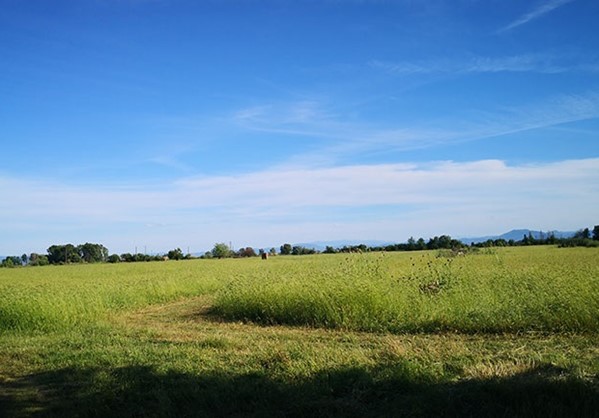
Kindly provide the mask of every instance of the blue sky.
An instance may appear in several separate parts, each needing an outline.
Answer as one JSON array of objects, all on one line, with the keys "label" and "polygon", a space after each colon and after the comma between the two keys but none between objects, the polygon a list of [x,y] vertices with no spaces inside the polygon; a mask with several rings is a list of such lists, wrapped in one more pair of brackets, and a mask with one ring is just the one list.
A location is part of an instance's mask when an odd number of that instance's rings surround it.
[{"label": "blue sky", "polygon": [[489,235],[517,228],[570,230],[599,223],[599,29],[599,3],[591,0],[455,0],[361,0],[231,0],[215,1],[167,0],[0,0],[0,143],[4,151],[0,166],[0,255],[44,250],[54,243],[100,242],[116,253],[142,250],[160,252],[179,247],[195,252],[210,249],[215,242],[232,242],[235,247],[340,239],[404,241],[409,237]]}]

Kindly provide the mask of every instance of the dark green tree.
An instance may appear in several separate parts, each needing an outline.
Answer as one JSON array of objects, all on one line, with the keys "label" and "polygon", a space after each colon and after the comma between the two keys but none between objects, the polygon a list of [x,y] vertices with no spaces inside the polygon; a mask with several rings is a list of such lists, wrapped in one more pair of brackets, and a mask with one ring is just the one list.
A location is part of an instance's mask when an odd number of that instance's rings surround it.
[{"label": "dark green tree", "polygon": [[48,259],[50,264],[78,263],[82,261],[81,257],[77,249],[78,248],[71,244],[67,244],[65,245],[53,245],[48,248]]},{"label": "dark green tree", "polygon": [[593,229],[592,235],[592,239],[598,241],[599,241],[599,225],[595,225]]},{"label": "dark green tree", "polygon": [[113,255],[108,256],[107,261],[110,263],[117,263],[121,261],[121,260],[120,256],[116,254],[111,254]]},{"label": "dark green tree", "polygon": [[177,249],[170,250],[167,254],[168,258],[171,260],[180,260],[184,259],[184,255],[181,249],[179,248],[175,248]]},{"label": "dark green tree", "polygon": [[[254,257],[257,255],[255,251],[252,247],[245,247],[247,248],[242,248],[238,250],[237,255],[239,257]],[[260,250],[261,255],[263,252],[264,254],[264,250]]]},{"label": "dark green tree", "polygon": [[41,255],[37,253],[31,253],[29,256],[29,265],[32,266],[42,266],[47,265],[49,264],[48,257],[45,255]]},{"label": "dark green tree", "polygon": [[22,261],[21,257],[17,256],[8,256],[2,261],[1,266],[4,267],[18,267],[22,266]]},{"label": "dark green tree", "polygon": [[135,257],[130,253],[124,253],[120,255],[121,261],[126,262],[133,262],[135,261]]},{"label": "dark green tree", "polygon": [[407,242],[407,244],[406,248],[408,251],[412,251],[416,249],[416,240],[412,237],[410,237]]},{"label": "dark green tree", "polygon": [[88,263],[103,262],[107,260],[108,256],[108,249],[100,244],[86,243],[78,246],[77,249],[82,260]]},{"label": "dark green tree", "polygon": [[328,254],[333,254],[337,253],[337,251],[334,247],[330,246],[326,246],[325,251],[324,249],[323,253]]},{"label": "dark green tree", "polygon": [[291,252],[292,255],[302,255],[315,254],[316,251],[314,249],[301,246],[293,246]]},{"label": "dark green tree", "polygon": [[12,258],[13,257],[7,257],[0,263],[0,267],[4,267],[11,268],[15,266],[13,261]]},{"label": "dark green tree", "polygon": [[290,255],[292,252],[292,248],[294,248],[290,245],[292,244],[286,243],[280,247],[280,254],[283,255]]}]

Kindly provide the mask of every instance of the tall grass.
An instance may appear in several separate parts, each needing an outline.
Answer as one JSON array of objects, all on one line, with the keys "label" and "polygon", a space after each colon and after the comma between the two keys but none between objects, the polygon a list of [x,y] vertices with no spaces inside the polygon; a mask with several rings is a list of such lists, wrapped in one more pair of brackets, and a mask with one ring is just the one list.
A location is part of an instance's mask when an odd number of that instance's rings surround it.
[{"label": "tall grass", "polygon": [[85,265],[51,266],[0,270],[0,332],[15,330],[38,330],[47,331],[82,325],[100,320],[112,312],[139,307],[150,304],[164,302],[181,297],[196,295],[214,291],[219,285],[218,277],[222,274],[215,263],[185,262]]},{"label": "tall grass", "polygon": [[0,332],[31,330],[49,331],[98,322],[115,312],[200,294],[215,294],[215,311],[226,318],[248,320],[266,324],[285,324],[380,332],[431,332],[445,330],[465,332],[516,332],[529,330],[586,332],[599,330],[599,254],[598,249],[531,247],[498,249],[487,253],[454,257],[435,252],[346,254],[272,258],[265,262],[257,259],[243,260],[207,260],[109,265],[54,266],[0,270]]},{"label": "tall grass", "polygon": [[599,330],[599,255],[595,249],[561,249],[545,247],[499,249],[485,254],[451,258],[433,252],[335,255],[281,260],[258,274],[248,274],[236,277],[216,294],[216,312],[228,318],[249,320],[269,324],[292,324],[366,331],[405,332],[430,332],[448,330],[463,332],[571,331],[584,332]]}]

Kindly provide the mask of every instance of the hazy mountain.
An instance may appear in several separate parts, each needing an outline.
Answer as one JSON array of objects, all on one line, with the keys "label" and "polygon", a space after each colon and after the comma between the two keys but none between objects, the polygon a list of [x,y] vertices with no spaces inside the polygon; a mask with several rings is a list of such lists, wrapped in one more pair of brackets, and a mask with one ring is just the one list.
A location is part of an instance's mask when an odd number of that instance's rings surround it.
[{"label": "hazy mountain", "polygon": [[530,234],[536,239],[546,238],[552,234],[557,238],[571,238],[575,233],[575,231],[537,231],[526,229],[515,229],[500,235],[497,235],[467,238],[459,238],[463,243],[467,244],[483,242],[489,240],[504,239],[507,241],[512,240],[517,241],[522,240],[525,235],[527,236]]},{"label": "hazy mountain", "polygon": [[306,248],[310,248],[321,251],[325,250],[328,245],[334,248],[341,248],[345,246],[354,246],[362,244],[371,247],[383,246],[393,244],[396,242],[376,240],[334,240],[332,241],[318,241],[306,243],[301,243],[291,244],[294,246],[301,246]]},{"label": "hazy mountain", "polygon": [[[501,239],[519,241],[526,235],[532,234],[535,239],[547,238],[551,233],[557,238],[571,238],[575,233],[575,231],[536,231],[528,229],[515,229],[500,235],[493,235],[477,237],[463,238],[457,238],[462,242],[469,245],[472,243],[484,242],[490,239],[494,240]],[[328,246],[336,248],[340,248],[348,246],[364,244],[370,247],[384,246],[399,243],[402,241],[391,242],[393,241],[369,240],[335,240],[333,241],[318,241],[312,242],[291,244],[322,251]],[[280,247],[274,247],[278,250]],[[428,241],[427,237],[424,241]]]}]

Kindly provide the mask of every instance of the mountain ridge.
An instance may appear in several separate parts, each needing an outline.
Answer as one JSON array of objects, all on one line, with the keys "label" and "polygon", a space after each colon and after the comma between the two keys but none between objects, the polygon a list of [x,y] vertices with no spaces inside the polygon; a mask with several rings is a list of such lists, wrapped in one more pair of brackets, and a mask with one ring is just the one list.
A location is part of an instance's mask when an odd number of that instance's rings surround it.
[{"label": "mountain ridge", "polygon": [[[456,238],[465,244],[469,245],[473,243],[477,243],[484,242],[488,240],[504,239],[507,241],[512,240],[517,241],[522,240],[524,236],[532,235],[533,239],[540,239],[548,237],[552,234],[557,238],[571,238],[577,231],[561,231],[557,230],[545,231],[526,229],[513,229],[502,234],[474,237],[468,237]],[[379,240],[332,240],[330,241],[317,241],[291,244],[294,246],[300,246],[317,250],[323,250],[328,246],[336,248],[341,248],[344,246],[353,246],[363,244],[372,247],[397,244],[398,242]]]}]

